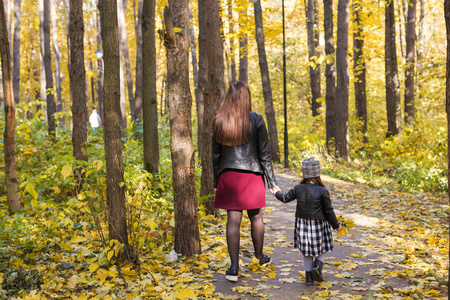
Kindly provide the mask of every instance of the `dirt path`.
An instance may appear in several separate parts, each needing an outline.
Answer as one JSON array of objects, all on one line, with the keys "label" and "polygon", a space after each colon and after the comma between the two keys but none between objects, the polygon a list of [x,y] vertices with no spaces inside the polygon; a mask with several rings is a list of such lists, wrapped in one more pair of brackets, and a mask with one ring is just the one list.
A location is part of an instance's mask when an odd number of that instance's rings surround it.
[{"label": "dirt path", "polygon": [[[237,283],[229,283],[223,274],[214,274],[216,290],[224,299],[307,299],[406,299],[409,291],[414,290],[415,286],[405,279],[408,271],[401,263],[403,256],[386,250],[385,241],[377,235],[377,228],[384,222],[396,222],[391,214],[381,215],[371,211],[366,202],[361,201],[361,206],[349,205],[349,201],[357,200],[352,198],[363,193],[360,186],[325,177],[324,182],[330,191],[336,215],[355,221],[355,228],[350,230],[350,233],[338,239],[334,230],[335,249],[325,261],[324,270],[325,283],[309,287],[304,284],[304,271],[302,257],[298,250],[293,248],[293,236],[296,201],[286,204],[279,202],[267,191],[267,205],[264,216],[265,222],[265,252],[272,255],[272,266],[255,271],[248,268],[253,254],[253,247],[250,240],[248,221],[243,222],[241,229],[241,256],[240,277]],[[285,172],[277,167],[277,180],[281,189],[286,192],[298,182],[298,177],[291,171]],[[416,299],[448,299],[442,290],[439,295],[426,294]]]}]

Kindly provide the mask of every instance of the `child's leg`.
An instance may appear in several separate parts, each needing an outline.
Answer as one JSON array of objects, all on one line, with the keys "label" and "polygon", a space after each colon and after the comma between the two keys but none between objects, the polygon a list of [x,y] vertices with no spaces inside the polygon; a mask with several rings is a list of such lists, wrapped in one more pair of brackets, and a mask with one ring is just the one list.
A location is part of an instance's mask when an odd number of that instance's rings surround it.
[{"label": "child's leg", "polygon": [[248,210],[247,213],[251,223],[251,236],[255,252],[255,255],[257,259],[261,259],[263,256],[264,231],[264,226],[262,213],[262,209],[255,209],[251,210]]},{"label": "child's leg", "polygon": [[324,252],[320,254],[316,259],[320,260],[320,261],[324,262],[324,259],[328,256],[328,252]]},{"label": "child's leg", "polygon": [[313,257],[311,256],[303,256],[304,265],[305,267],[305,271],[310,272],[312,268],[313,264]]},{"label": "child's leg", "polygon": [[240,226],[243,212],[235,210],[228,210],[227,213],[228,218],[227,221],[226,234],[227,244],[231,262],[231,268],[239,269],[239,257],[240,235]]}]

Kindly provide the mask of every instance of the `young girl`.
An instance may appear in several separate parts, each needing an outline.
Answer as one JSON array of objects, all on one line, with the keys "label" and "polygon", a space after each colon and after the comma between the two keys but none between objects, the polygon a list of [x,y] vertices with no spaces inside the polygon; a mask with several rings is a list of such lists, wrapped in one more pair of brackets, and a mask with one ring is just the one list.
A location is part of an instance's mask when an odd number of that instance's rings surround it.
[{"label": "young girl", "polygon": [[320,176],[320,162],[311,157],[302,161],[303,180],[286,194],[279,191],[275,193],[276,198],[285,203],[290,202],[297,199],[296,216],[294,239],[294,244],[295,248],[299,249],[304,258],[306,285],[313,285],[315,281],[323,281],[322,270],[323,266],[323,262],[327,252],[333,252],[333,240],[331,227],[340,231],[341,227],[337,219],[332,206],[329,193],[322,182]]}]

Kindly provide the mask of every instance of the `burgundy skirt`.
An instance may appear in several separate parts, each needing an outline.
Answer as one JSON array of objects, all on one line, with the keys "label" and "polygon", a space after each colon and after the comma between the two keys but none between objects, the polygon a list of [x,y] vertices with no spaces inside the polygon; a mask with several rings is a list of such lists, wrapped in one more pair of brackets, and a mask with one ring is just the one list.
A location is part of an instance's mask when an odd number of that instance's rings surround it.
[{"label": "burgundy skirt", "polygon": [[225,170],[220,175],[216,192],[214,207],[229,210],[250,210],[265,207],[265,189],[264,180],[262,175],[249,172],[241,172],[238,170]]}]

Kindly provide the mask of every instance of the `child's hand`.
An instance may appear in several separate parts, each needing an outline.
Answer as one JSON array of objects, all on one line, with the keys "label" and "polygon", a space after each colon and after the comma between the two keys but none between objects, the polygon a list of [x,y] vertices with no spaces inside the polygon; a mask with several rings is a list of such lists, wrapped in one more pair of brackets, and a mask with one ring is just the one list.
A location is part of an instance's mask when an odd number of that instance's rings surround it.
[{"label": "child's hand", "polygon": [[338,229],[335,230],[340,231],[342,230],[342,226],[340,225]]},{"label": "child's hand", "polygon": [[282,190],[277,186],[274,186],[276,187],[269,188],[270,192],[274,195],[277,194],[275,193]]}]

